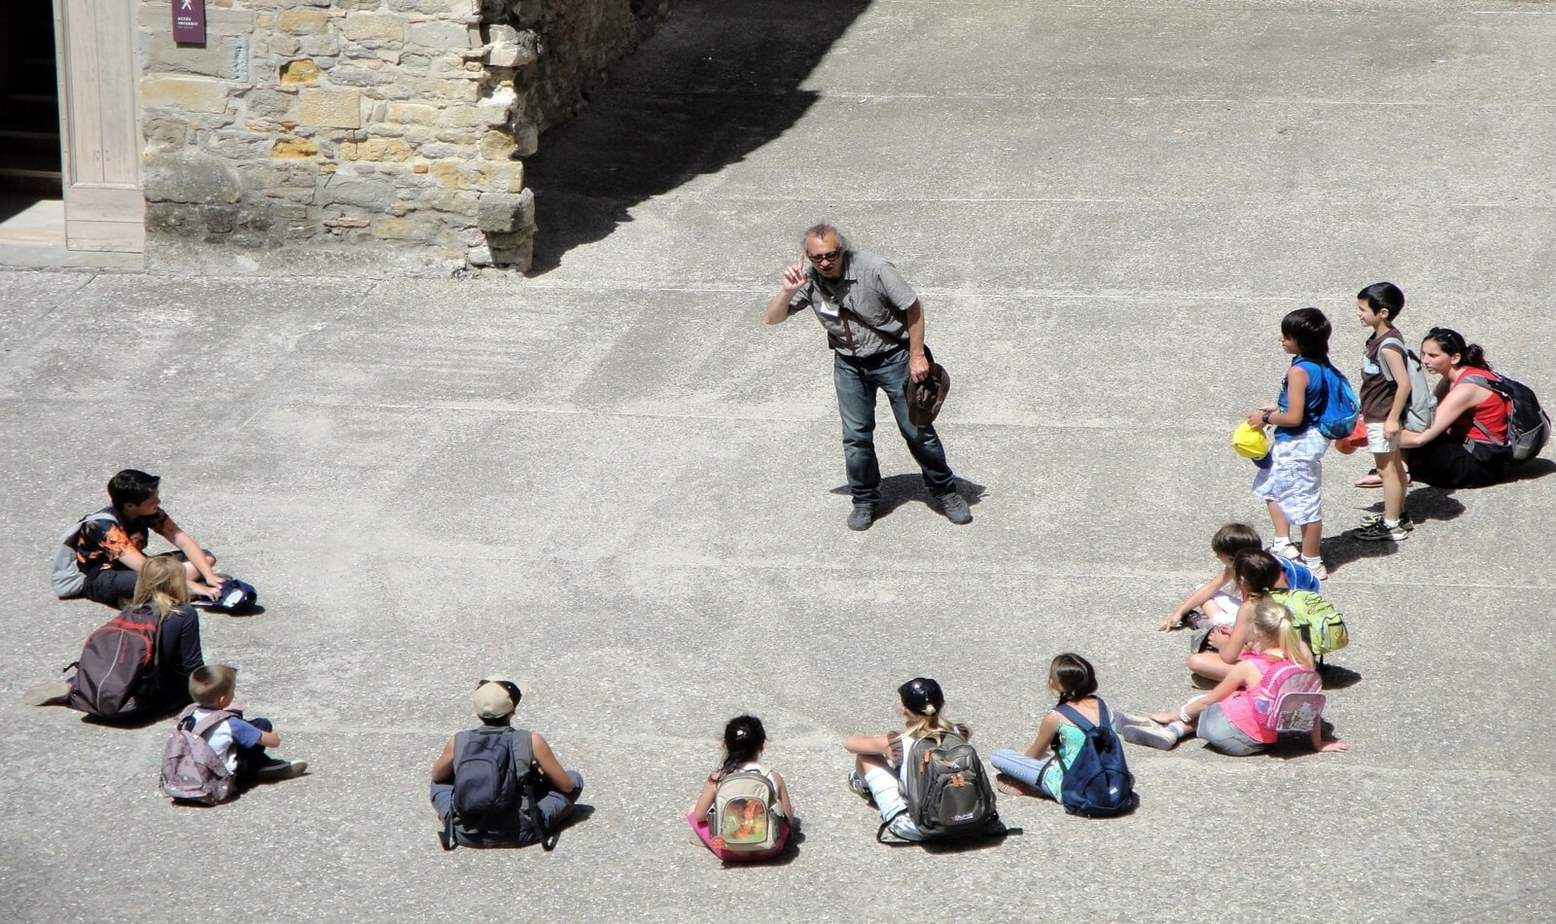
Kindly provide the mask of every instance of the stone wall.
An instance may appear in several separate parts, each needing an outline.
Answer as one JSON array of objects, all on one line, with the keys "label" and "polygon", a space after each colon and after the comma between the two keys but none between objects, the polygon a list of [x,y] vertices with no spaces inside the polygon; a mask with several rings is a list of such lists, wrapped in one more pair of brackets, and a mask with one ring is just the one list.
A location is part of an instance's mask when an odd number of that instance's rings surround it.
[{"label": "stone wall", "polygon": [[206,46],[175,45],[167,0],[140,0],[138,20],[149,258],[163,265],[236,253],[275,271],[366,264],[390,271],[415,271],[465,265],[528,268],[535,231],[533,194],[525,185],[522,158],[536,151],[541,130],[568,117],[613,61],[633,49],[668,9],[664,1],[610,0],[208,0]]}]

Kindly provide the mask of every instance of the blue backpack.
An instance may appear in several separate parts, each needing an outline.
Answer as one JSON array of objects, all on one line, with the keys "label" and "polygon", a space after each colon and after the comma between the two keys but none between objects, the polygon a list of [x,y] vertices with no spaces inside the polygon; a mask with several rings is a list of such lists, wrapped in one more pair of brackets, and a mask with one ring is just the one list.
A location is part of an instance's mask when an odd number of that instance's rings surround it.
[{"label": "blue backpack", "polygon": [[1112,728],[1106,704],[1098,697],[1099,723],[1094,724],[1068,704],[1060,704],[1056,710],[1080,729],[1086,737],[1082,747],[1069,767],[1060,762],[1063,774],[1059,801],[1068,813],[1090,817],[1105,817],[1131,812],[1139,802],[1133,788],[1133,777],[1127,766],[1122,743]]},{"label": "blue backpack", "polygon": [[1326,361],[1321,366],[1323,373],[1324,400],[1317,415],[1316,425],[1321,435],[1330,440],[1344,439],[1352,435],[1359,418],[1359,400],[1351,384],[1343,373]]}]

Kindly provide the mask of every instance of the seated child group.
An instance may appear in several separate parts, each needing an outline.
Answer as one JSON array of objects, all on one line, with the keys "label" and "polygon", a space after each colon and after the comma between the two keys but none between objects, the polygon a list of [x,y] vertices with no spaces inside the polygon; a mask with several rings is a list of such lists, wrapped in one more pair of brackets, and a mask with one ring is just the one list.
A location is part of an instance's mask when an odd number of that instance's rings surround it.
[{"label": "seated child group", "polygon": [[[915,676],[897,688],[901,727],[849,736],[840,744],[853,758],[846,785],[877,813],[876,839],[887,844],[1014,834],[996,811],[996,793],[1052,800],[1074,814],[1097,817],[1129,813],[1138,805],[1122,742],[1166,750],[1194,737],[1218,753],[1246,757],[1289,745],[1336,753],[1349,745],[1325,735],[1324,659],[1350,642],[1344,619],[1323,592],[1329,572],[1321,554],[1322,460],[1331,444],[1346,453],[1365,446],[1374,464],[1357,486],[1382,488],[1381,510],[1348,533],[1358,541],[1403,542],[1416,527],[1404,503],[1411,481],[1452,488],[1495,484],[1539,452],[1550,427],[1528,387],[1492,371],[1482,349],[1446,328],[1433,328],[1414,352],[1394,325],[1404,307],[1404,294],[1387,282],[1358,292],[1357,319],[1367,330],[1359,395],[1329,359],[1330,321],[1315,307],[1292,311],[1281,322],[1281,346],[1291,358],[1275,400],[1250,412],[1232,437],[1235,450],[1254,462],[1252,491],[1265,505],[1274,534],[1267,545],[1252,526],[1229,522],[1209,539],[1218,568],[1158,624],[1163,631],[1186,630],[1189,682],[1204,693],[1144,715],[1114,710],[1103,700],[1094,664],[1078,653],[1053,656],[1046,681],[1056,704],[1040,718],[1030,744],[990,751],[991,776],[971,742],[971,729],[947,715],[945,695],[936,679]],[[236,669],[204,660],[196,600],[215,613],[255,612],[258,595],[251,586],[216,570],[216,558],[162,509],[158,477],[125,469],[108,483],[109,505],[82,518],[61,537],[51,560],[51,585],[57,597],[89,599],[119,612],[87,638],[80,657],[58,679],[28,691],[29,704],[66,704],[104,723],[143,723],[176,714],[162,762],[161,789],[176,804],[220,805],[248,786],[303,776],[307,763],[274,756],[282,741],[275,724],[238,704]],[[556,844],[584,789],[583,776],[562,764],[544,735],[512,725],[523,695],[516,681],[492,674],[478,681],[471,700],[478,725],[450,736],[430,767],[430,797],[443,849]],[[686,816],[694,841],[724,862],[752,862],[781,856],[794,845],[800,822],[785,777],[766,761],[767,734],[759,717],[732,717]],[[152,530],[175,548],[159,556],[145,553]],[[1427,371],[1441,377],[1435,389],[1425,384]]]}]

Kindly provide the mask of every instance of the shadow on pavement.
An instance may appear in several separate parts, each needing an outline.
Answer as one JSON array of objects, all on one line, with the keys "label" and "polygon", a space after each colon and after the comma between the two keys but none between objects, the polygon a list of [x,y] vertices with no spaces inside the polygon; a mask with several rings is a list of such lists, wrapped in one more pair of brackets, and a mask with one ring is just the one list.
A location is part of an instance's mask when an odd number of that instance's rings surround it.
[{"label": "shadow on pavement", "polygon": [[[1364,559],[1386,557],[1398,553],[1399,545],[1393,541],[1360,540],[1351,535],[1351,528],[1323,540],[1322,555],[1331,572],[1349,563]],[[1465,513],[1465,505],[1452,496],[1452,491],[1426,485],[1407,493],[1406,508],[1415,524],[1450,521]],[[1381,498],[1363,510],[1373,513],[1382,513],[1383,505]]]},{"label": "shadow on pavement", "polygon": [[[881,500],[876,508],[875,519],[879,521],[898,508],[911,501],[919,501],[939,515],[940,510],[931,497],[919,473],[902,473],[883,477],[881,484]],[[987,492],[986,486],[957,477],[957,491],[967,502],[970,508],[978,505]],[[830,490],[830,493],[846,497],[850,496],[850,487],[846,483]]]},{"label": "shadow on pavement", "polygon": [[631,57],[620,64],[583,114],[542,136],[537,154],[525,160],[526,183],[535,190],[538,227],[531,276],[555,269],[569,249],[608,237],[638,203],[671,190],[700,175],[717,172],[784,133],[813,106],[820,93],[800,86],[829,49],[869,5],[871,0],[752,0],[735,4],[721,0],[677,0],[670,20]]}]

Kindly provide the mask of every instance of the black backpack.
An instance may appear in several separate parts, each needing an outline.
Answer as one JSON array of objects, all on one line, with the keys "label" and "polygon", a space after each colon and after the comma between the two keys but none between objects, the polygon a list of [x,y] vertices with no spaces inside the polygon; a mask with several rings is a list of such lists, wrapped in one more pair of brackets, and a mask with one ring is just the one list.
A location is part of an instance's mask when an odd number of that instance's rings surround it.
[{"label": "black backpack", "polygon": [[530,731],[508,727],[487,726],[458,733],[455,737],[453,800],[441,837],[444,850],[453,850],[457,843],[456,829],[482,841],[490,834],[498,840],[521,841],[526,827],[548,852],[555,848],[559,832],[546,833],[537,805],[533,754]]},{"label": "black backpack", "polygon": [[[948,730],[938,741],[931,738],[918,739],[904,755],[907,771],[903,790],[909,816],[921,833],[930,838],[956,838],[987,835],[997,827],[995,795],[978,754],[965,738]],[[877,833],[878,840],[883,840],[889,821]]]},{"label": "black backpack", "polygon": [[160,618],[154,609],[144,606],[125,609],[88,636],[79,659],[65,669],[76,668],[76,674],[69,680],[68,706],[100,719],[111,720],[130,717],[155,700],[159,655]]},{"label": "black backpack", "polygon": [[1127,766],[1122,743],[1112,728],[1106,704],[1098,697],[1099,722],[1094,724],[1077,710],[1067,704],[1058,705],[1057,711],[1085,733],[1085,741],[1070,766],[1061,765],[1063,773],[1059,800],[1068,813],[1091,817],[1105,817],[1127,813],[1135,808],[1138,801],[1133,789],[1133,778]]},{"label": "black backpack", "polygon": [[[1472,440],[1469,445],[1471,450],[1489,451],[1505,457],[1510,456],[1513,462],[1524,462],[1537,456],[1549,438],[1551,426],[1550,421],[1532,390],[1525,385],[1507,376],[1499,374],[1498,380],[1492,381],[1481,375],[1469,375],[1460,380],[1481,386],[1497,394],[1509,402],[1506,444],[1495,444]],[[1478,421],[1472,425],[1490,440],[1492,435]]]}]

